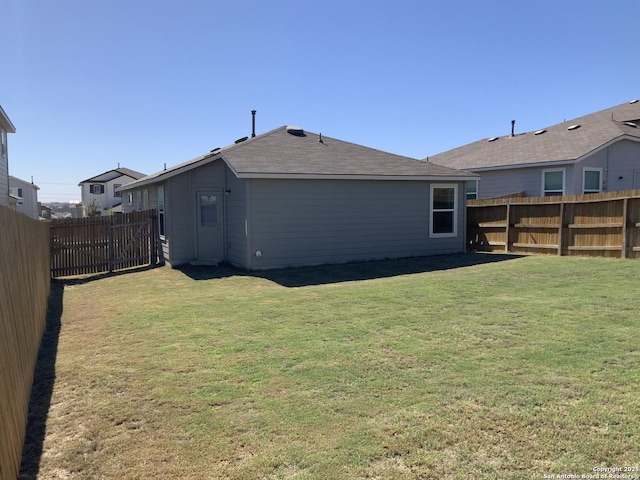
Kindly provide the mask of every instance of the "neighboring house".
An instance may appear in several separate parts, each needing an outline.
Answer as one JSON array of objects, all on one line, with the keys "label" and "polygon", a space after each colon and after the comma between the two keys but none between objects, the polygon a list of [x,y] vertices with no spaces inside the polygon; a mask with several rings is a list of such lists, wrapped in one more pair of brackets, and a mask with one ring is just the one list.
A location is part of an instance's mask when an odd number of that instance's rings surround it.
[{"label": "neighboring house", "polygon": [[107,214],[121,211],[122,198],[119,189],[120,187],[145,176],[145,174],[126,168],[119,167],[91,178],[85,180],[79,183],[79,187],[81,187],[81,198],[83,207],[87,207],[94,200],[96,201],[102,214]]},{"label": "neighboring house", "polygon": [[15,128],[0,105],[0,205],[8,205],[13,202],[10,201],[9,190],[8,156],[8,144],[7,133],[15,133]]},{"label": "neighboring house", "polygon": [[481,140],[428,158],[429,162],[479,174],[481,178],[477,185],[469,187],[469,198],[486,198],[521,192],[528,196],[573,195],[640,188],[640,102],[636,100],[630,102],[535,131]]},{"label": "neighboring house", "polygon": [[38,219],[40,215],[37,193],[39,189],[37,185],[9,175],[9,180],[10,194],[16,203],[15,206],[15,210],[25,214],[34,219]]},{"label": "neighboring house", "polygon": [[245,269],[257,269],[465,252],[465,181],[475,179],[474,175],[307,132],[297,127],[282,127],[250,139],[244,138],[225,148],[217,148],[205,155],[122,186],[124,211],[153,208],[158,210],[160,235],[165,259],[173,266],[188,263],[214,263],[225,261]]},{"label": "neighboring house", "polygon": [[39,201],[39,216],[41,220],[52,220],[53,216],[52,215],[52,209],[46,205],[42,205]]}]

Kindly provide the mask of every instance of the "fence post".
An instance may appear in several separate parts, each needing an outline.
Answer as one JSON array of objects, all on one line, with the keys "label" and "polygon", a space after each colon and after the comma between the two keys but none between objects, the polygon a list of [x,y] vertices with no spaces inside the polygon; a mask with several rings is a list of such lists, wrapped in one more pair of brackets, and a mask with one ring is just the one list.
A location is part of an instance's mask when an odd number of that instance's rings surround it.
[{"label": "fence post", "polygon": [[113,272],[114,258],[113,237],[113,233],[112,222],[107,223],[107,231],[108,265],[108,272],[111,273]]},{"label": "fence post", "polygon": [[563,245],[564,237],[563,239],[564,219],[564,215],[565,205],[564,201],[561,201],[560,204],[559,218],[558,237],[558,256],[562,256],[563,249]]},{"label": "fence post", "polygon": [[511,211],[511,207],[510,200],[508,200],[506,206],[505,237],[505,253],[509,253],[510,235],[510,225]]},{"label": "fence post", "polygon": [[627,246],[628,242],[627,237],[628,208],[628,200],[629,200],[626,196],[623,200],[622,227],[621,237],[622,245],[621,258],[627,258]]}]

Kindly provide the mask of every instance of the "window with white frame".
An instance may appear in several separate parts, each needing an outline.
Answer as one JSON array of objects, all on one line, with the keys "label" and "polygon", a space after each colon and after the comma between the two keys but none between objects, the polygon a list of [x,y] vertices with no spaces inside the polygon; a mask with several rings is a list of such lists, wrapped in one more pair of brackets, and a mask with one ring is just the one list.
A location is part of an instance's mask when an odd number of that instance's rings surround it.
[{"label": "window with white frame", "polygon": [[603,168],[583,168],[583,194],[598,193],[602,192],[603,188]]},{"label": "window with white frame", "polygon": [[99,194],[103,194],[104,192],[104,185],[102,184],[91,184],[90,187],[90,193],[98,195]]},{"label": "window with white frame", "polygon": [[165,201],[164,186],[159,186],[157,191],[158,199],[158,218],[159,234],[161,237],[165,237]]},{"label": "window with white frame", "polygon": [[431,193],[430,218],[430,237],[452,237],[457,235],[457,185],[453,184],[432,184],[430,189]]},{"label": "window with white frame", "polygon": [[548,169],[542,171],[542,196],[560,196],[564,195],[565,187],[565,169]]},{"label": "window with white frame", "polygon": [[478,198],[478,182],[477,180],[473,180],[471,181],[467,181],[466,184],[466,199],[469,200],[473,200]]}]

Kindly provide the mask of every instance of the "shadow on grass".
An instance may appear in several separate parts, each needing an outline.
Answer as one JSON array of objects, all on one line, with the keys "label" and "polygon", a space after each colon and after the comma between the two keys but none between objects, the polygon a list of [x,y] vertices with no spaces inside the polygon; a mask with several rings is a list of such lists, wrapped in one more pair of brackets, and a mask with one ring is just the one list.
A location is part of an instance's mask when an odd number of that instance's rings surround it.
[{"label": "shadow on grass", "polygon": [[55,379],[55,366],[63,307],[64,282],[53,280],[51,284],[51,291],[48,303],[46,326],[39,349],[29,406],[28,421],[22,457],[19,479],[37,479],[39,470],[46,430],[46,425]]},{"label": "shadow on grass", "polygon": [[286,287],[298,287],[391,277],[410,274],[452,269],[512,260],[523,256],[508,254],[466,253],[460,254],[362,262],[356,262],[341,264],[333,264],[305,267],[297,267],[260,271],[250,271],[223,264],[216,266],[196,266],[188,265],[177,267],[181,272],[195,280],[207,280],[224,278],[234,276],[250,276],[267,279]]},{"label": "shadow on grass", "polygon": [[66,277],[59,277],[55,279],[65,285],[80,285],[107,278],[115,277],[135,273],[142,272],[157,268],[163,267],[165,264],[159,264],[157,265],[147,265],[139,267],[133,267],[128,269],[115,271],[116,272],[109,272],[90,274],[80,276]]}]

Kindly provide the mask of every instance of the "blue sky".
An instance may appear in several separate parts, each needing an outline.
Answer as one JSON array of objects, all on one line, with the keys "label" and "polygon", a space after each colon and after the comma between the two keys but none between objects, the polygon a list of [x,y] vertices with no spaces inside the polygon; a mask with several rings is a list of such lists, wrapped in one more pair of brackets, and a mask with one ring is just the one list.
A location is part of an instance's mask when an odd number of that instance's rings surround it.
[{"label": "blue sky", "polygon": [[9,136],[9,174],[37,183],[42,202],[80,200],[78,182],[121,165],[148,174],[201,155],[251,133],[251,110],[255,108],[257,134],[290,124],[324,135],[419,159],[483,138],[509,133],[514,118],[517,131],[531,131],[640,97],[640,66],[635,49],[640,3],[636,0],[439,1],[271,0],[184,0],[178,3],[164,0],[0,0],[2,16],[0,70],[0,103],[18,130]]}]

